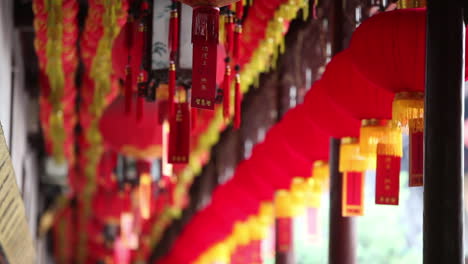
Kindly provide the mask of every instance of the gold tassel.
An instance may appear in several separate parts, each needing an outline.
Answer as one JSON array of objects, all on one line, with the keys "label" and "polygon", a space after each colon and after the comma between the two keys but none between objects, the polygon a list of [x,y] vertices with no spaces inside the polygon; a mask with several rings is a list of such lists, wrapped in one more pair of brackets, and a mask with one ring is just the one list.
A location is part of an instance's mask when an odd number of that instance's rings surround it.
[{"label": "gold tassel", "polygon": [[[381,139],[378,145],[377,150],[377,155],[382,155],[402,157],[403,153],[402,138],[402,133],[401,128],[398,127],[394,125],[387,126],[387,130],[385,134]],[[412,121],[413,120],[410,120],[410,125]]]},{"label": "gold tassel", "polygon": [[396,94],[393,102],[392,111],[392,116],[393,120],[397,122],[401,127],[407,127],[408,121],[412,119],[423,118],[424,112],[424,93],[420,92],[401,92]]},{"label": "gold tassel", "polygon": [[220,14],[219,23],[219,34],[218,32],[219,38],[219,44],[224,45],[226,41],[226,35],[225,24],[227,20],[227,15],[223,15],[225,14],[221,15]]},{"label": "gold tassel", "polygon": [[329,176],[329,166],[328,162],[321,160],[319,161],[315,161],[313,165],[312,173],[312,177],[320,181],[324,182],[328,180]]},{"label": "gold tassel", "polygon": [[424,130],[424,119],[422,118],[419,118],[415,119],[409,120],[409,130],[414,133],[415,132],[423,132]]},{"label": "gold tassel", "polygon": [[295,177],[292,182],[291,187],[291,196],[293,201],[294,211],[294,215],[299,215],[305,213],[306,205],[306,196],[305,198],[306,191],[306,187],[305,182],[303,178]]},{"label": "gold tassel", "polygon": [[362,156],[360,152],[360,145],[357,138],[347,137],[341,140],[340,152],[339,169],[340,172],[357,171],[357,172],[366,171],[369,167],[369,160]]},{"label": "gold tassel", "polygon": [[387,131],[386,121],[382,120],[372,119],[366,119],[362,120],[362,124],[360,130],[360,150],[362,155],[368,157],[372,157],[376,155],[376,151],[377,145],[382,137],[384,136]]},{"label": "gold tassel", "polygon": [[417,8],[421,8],[426,7],[426,0],[400,0],[397,2],[398,8],[399,9]]},{"label": "gold tassel", "polygon": [[312,177],[308,179],[305,183],[306,195],[305,193],[306,205],[310,208],[319,208],[321,203],[321,200],[322,192],[324,188],[324,183],[322,182],[318,179]]},{"label": "gold tassel", "polygon": [[292,205],[292,199],[291,195],[288,191],[284,190],[280,190],[276,193],[274,205],[275,207],[275,214],[276,218],[289,218],[293,216],[294,216],[294,208]]}]

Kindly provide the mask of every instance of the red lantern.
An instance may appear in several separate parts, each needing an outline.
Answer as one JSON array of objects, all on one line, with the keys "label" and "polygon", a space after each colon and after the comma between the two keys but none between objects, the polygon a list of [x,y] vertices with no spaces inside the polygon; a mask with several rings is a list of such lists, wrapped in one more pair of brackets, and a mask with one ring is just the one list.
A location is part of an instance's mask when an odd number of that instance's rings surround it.
[{"label": "red lantern", "polygon": [[[318,126],[313,121],[307,117],[307,113],[304,105],[300,105],[295,108],[287,112],[279,124],[274,126],[269,132],[272,136],[277,135],[285,140],[288,145],[296,152],[312,162],[319,160],[328,160],[329,146],[329,136],[322,132]],[[307,177],[311,175],[303,175]]]},{"label": "red lantern", "polygon": [[[149,159],[161,157],[162,152],[162,127],[158,121],[158,104],[150,102],[143,102],[143,114],[140,121],[135,115],[129,115],[125,114],[123,97],[118,97],[104,112],[99,124],[102,135],[105,142],[111,149],[122,154],[140,159]],[[137,100],[135,96],[132,100]]]},{"label": "red lantern", "polygon": [[350,137],[357,137],[359,134],[359,129],[360,125],[358,120],[352,117],[344,111],[336,107],[329,97],[326,91],[327,87],[319,81],[314,83],[314,84],[310,90],[306,95],[304,101],[304,108],[309,118],[321,129],[327,134],[335,138]]},{"label": "red lantern", "polygon": [[393,109],[393,119],[407,125],[409,119],[422,118],[423,112],[423,96],[425,81],[425,34],[426,16],[425,9],[403,9],[389,12],[384,12],[374,16],[367,20],[355,31],[349,48],[358,71],[362,72],[364,76],[379,86],[396,94]]}]

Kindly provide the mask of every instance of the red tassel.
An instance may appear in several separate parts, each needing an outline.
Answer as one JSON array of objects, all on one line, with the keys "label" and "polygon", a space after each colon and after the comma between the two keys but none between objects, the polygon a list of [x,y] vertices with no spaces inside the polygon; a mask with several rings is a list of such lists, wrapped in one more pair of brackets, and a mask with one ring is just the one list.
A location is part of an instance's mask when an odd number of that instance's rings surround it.
[{"label": "red tassel", "polygon": [[231,54],[233,48],[234,36],[234,16],[230,13],[229,13],[226,20],[225,24],[226,40],[226,52],[228,55]]},{"label": "red tassel", "polygon": [[127,65],[126,68],[125,88],[125,113],[127,113],[127,114],[131,112],[132,104],[132,86],[133,82],[132,77],[132,70],[130,65]]},{"label": "red tassel", "polygon": [[192,93],[191,106],[197,108],[213,110],[216,93],[217,50],[219,39],[219,8],[204,6],[194,7],[193,15],[192,30],[193,56],[192,77]]},{"label": "red tassel", "polygon": [[169,115],[171,118],[174,112],[175,93],[176,85],[176,69],[175,64],[172,60],[170,63],[169,74],[168,87],[169,93],[168,97],[169,96],[168,100],[169,102]]},{"label": "red tassel", "polygon": [[191,108],[191,127],[192,131],[196,129],[197,125],[198,117],[198,112],[197,108]]},{"label": "red tassel", "polygon": [[241,0],[236,3],[236,17],[238,21],[242,20],[244,13],[244,8],[243,1]]},{"label": "red tassel", "polygon": [[239,22],[238,24],[236,24],[234,33],[233,54],[233,58],[236,63],[238,62],[240,54],[240,39],[242,32],[242,26]]},{"label": "red tassel", "polygon": [[175,60],[175,58],[179,48],[179,22],[178,13],[177,9],[173,9],[171,12],[170,22],[169,35],[170,56],[170,60]]},{"label": "red tassel", "polygon": [[226,66],[224,78],[223,83],[223,115],[225,119],[229,118],[230,116],[230,99],[231,95],[230,91],[231,79],[231,69],[229,65],[229,60],[227,57],[226,62]]},{"label": "red tassel", "polygon": [[238,74],[236,74],[235,89],[235,104],[234,123],[234,127],[235,129],[239,129],[240,128],[241,120],[241,95],[242,97],[240,86],[240,75]]},{"label": "red tassel", "polygon": [[190,142],[190,119],[189,106],[187,102],[183,103],[179,103],[175,104],[175,115],[170,117],[169,147],[168,156],[168,162],[172,164],[188,163]]}]

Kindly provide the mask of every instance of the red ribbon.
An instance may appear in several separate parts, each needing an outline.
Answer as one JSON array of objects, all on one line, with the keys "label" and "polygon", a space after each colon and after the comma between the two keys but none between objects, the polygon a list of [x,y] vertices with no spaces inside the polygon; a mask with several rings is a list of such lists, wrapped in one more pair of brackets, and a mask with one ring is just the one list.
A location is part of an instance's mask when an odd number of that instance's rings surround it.
[{"label": "red ribbon", "polygon": [[189,156],[190,138],[190,115],[189,106],[187,102],[183,103],[179,103],[175,104],[175,114],[170,117],[169,147],[168,156],[168,162],[172,164],[188,163]]}]

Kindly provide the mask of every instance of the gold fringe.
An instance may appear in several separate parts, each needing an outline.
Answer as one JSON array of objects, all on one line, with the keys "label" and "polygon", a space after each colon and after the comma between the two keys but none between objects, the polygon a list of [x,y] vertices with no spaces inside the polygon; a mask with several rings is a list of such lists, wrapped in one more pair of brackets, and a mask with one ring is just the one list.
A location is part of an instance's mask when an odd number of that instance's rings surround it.
[{"label": "gold fringe", "polygon": [[294,216],[294,208],[292,205],[292,199],[291,195],[288,191],[284,190],[278,190],[276,194],[274,203],[275,209],[275,216],[278,218],[286,218]]},{"label": "gold fringe", "polygon": [[368,157],[372,157],[376,155],[377,149],[377,145],[381,139],[387,131],[387,125],[376,119],[367,119],[362,121],[362,124],[360,130],[360,140],[359,138],[360,146],[360,150],[362,155]]},{"label": "gold fringe", "polygon": [[293,178],[293,179],[290,190],[291,196],[293,203],[293,214],[296,216],[305,213],[306,205],[306,196],[305,198],[307,187],[303,178],[295,177],[297,178]]},{"label": "gold fringe", "polygon": [[418,8],[421,8],[426,7],[427,3],[426,4],[426,0],[399,0],[397,3],[398,9]]},{"label": "gold fringe", "polygon": [[223,14],[223,15],[220,16],[219,21],[219,43],[220,45],[225,44],[226,40],[226,37],[225,24],[227,20],[227,16]]},{"label": "gold fringe", "polygon": [[343,173],[349,171],[364,171],[368,169],[370,165],[370,161],[360,154],[360,145],[357,138],[343,138],[341,143],[340,150],[339,171]]},{"label": "gold fringe", "polygon": [[424,119],[422,118],[416,118],[418,119],[413,119],[409,121],[409,129],[411,133],[418,132],[423,132],[424,130]]},{"label": "gold fringe", "polygon": [[409,120],[419,118],[423,118],[424,112],[424,94],[421,92],[401,92],[396,94],[393,102],[392,111],[392,116],[393,120],[403,127],[407,127]]},{"label": "gold fringe", "polygon": [[384,137],[383,136],[377,147],[377,154],[380,155],[384,155],[402,157],[403,153],[402,138],[402,132],[400,128],[399,127],[391,126],[393,127],[388,127]]}]

